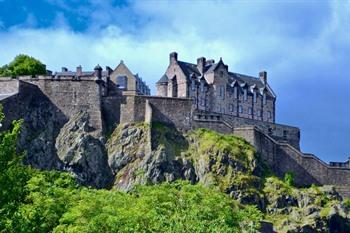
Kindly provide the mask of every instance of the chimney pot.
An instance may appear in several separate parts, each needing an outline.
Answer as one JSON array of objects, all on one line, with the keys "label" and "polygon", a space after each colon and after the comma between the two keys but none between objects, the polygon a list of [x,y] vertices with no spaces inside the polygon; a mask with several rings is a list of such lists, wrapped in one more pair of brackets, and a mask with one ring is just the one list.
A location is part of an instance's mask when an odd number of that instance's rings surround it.
[{"label": "chimney pot", "polygon": [[200,73],[203,74],[204,72],[205,67],[206,63],[206,59],[205,57],[201,57],[197,59],[197,67]]},{"label": "chimney pot", "polygon": [[82,74],[82,67],[80,64],[76,69],[76,74],[77,76],[81,76]]}]

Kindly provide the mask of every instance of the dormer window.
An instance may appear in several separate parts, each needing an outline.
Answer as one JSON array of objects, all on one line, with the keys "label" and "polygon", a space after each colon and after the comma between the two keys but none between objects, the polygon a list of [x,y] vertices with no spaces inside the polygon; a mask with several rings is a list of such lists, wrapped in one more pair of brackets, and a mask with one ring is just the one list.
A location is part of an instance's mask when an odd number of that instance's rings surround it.
[{"label": "dormer window", "polygon": [[244,88],[244,92],[243,99],[245,101],[247,101],[247,88]]},{"label": "dormer window", "polygon": [[234,98],[237,99],[238,95],[237,85],[236,87],[235,85],[234,90]]},{"label": "dormer window", "polygon": [[224,76],[224,72],[222,71],[220,71],[219,74],[220,77],[223,77]]}]

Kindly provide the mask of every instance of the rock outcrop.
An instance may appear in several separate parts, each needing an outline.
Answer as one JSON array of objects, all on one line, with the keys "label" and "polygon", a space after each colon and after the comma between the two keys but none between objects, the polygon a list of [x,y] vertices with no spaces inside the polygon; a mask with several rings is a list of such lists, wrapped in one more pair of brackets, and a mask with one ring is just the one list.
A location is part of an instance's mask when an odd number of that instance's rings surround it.
[{"label": "rock outcrop", "polygon": [[68,121],[61,130],[56,140],[55,146],[57,151],[57,155],[64,165],[64,169],[72,172],[80,183],[100,188],[108,187],[112,180],[113,180],[112,173],[107,161],[107,154],[103,143],[92,135],[93,130],[89,125],[89,115],[85,112],[81,112]]}]

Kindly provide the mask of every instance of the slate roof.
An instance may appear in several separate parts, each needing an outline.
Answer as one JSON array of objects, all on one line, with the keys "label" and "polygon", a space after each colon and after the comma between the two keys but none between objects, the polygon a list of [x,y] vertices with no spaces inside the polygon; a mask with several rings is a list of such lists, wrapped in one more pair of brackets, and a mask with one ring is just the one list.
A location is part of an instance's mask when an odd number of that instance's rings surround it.
[{"label": "slate roof", "polygon": [[179,61],[178,62],[179,66],[180,66],[184,73],[185,73],[186,77],[189,77],[192,73],[196,75],[196,76],[200,76],[201,74],[197,68],[197,65],[195,64]]},{"label": "slate roof", "polygon": [[166,74],[165,74],[158,80],[157,84],[164,83],[168,83],[169,78],[168,78]]}]

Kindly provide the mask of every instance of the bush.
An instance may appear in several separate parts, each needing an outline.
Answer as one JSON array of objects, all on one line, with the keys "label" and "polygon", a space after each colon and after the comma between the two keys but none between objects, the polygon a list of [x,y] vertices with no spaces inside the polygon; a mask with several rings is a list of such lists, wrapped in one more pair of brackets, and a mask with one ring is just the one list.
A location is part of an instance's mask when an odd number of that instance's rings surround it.
[{"label": "bush", "polygon": [[291,172],[287,172],[286,174],[285,172],[284,181],[287,185],[292,186],[294,185],[294,174]]}]

